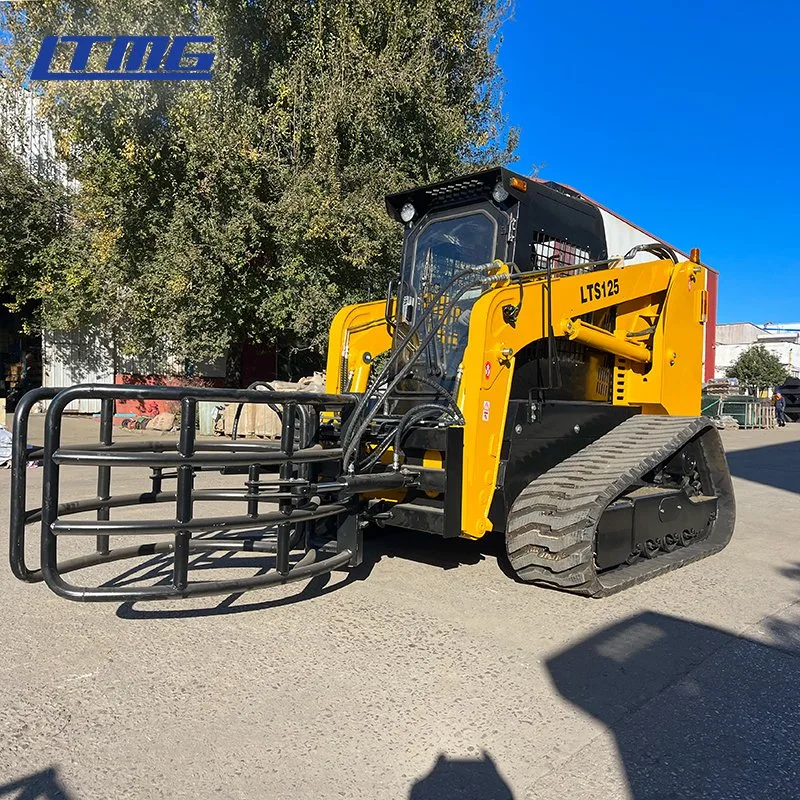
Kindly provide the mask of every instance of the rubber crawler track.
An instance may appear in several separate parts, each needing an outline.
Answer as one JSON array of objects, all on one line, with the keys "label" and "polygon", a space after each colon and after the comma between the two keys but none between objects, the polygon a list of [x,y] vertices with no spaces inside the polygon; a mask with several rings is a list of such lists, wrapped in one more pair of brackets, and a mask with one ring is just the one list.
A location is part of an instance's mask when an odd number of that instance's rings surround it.
[{"label": "rubber crawler track", "polygon": [[[508,519],[506,542],[510,562],[520,580],[593,597],[606,596],[717,552],[726,546],[734,530],[735,508],[731,479],[718,431],[708,419],[690,417],[635,416],[530,483],[515,501]],[[717,517],[709,534],[702,539],[668,553],[598,573],[594,564],[595,532],[602,513],[610,503],[642,476],[666,461],[691,440],[698,440],[704,462],[701,466],[718,499]]]}]

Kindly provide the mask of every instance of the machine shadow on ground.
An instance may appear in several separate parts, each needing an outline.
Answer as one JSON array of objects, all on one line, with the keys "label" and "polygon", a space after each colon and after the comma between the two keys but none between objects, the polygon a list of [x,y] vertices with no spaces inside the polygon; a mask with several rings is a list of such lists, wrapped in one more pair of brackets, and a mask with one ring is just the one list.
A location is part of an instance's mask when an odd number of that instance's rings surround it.
[{"label": "machine shadow on ground", "polygon": [[[297,592],[286,596],[250,602],[239,602],[250,593],[235,593],[222,597],[212,597],[206,600],[210,605],[200,607],[172,608],[163,608],[147,602],[124,602],[118,608],[116,614],[118,618],[132,620],[193,618],[245,613],[271,609],[309,600],[344,588],[357,581],[366,579],[374,564],[366,562],[346,572],[335,572],[321,575],[304,582],[297,582]],[[202,572],[219,570],[244,569],[252,576],[264,574],[275,565],[272,560],[261,558],[237,558],[228,553],[217,556],[202,554],[190,560],[190,580],[202,580]],[[145,562],[137,565],[103,585],[120,586],[132,583],[151,585],[169,584],[172,579],[172,556],[157,556]],[[264,592],[259,592],[254,595],[263,599]],[[209,575],[212,580],[219,576]]]},{"label": "machine shadow on ground", "polygon": [[4,784],[0,784],[0,798],[10,797],[14,800],[73,800],[73,796],[66,790],[59,779],[57,767],[52,766],[44,770],[27,775]]},{"label": "machine shadow on ground", "polygon": [[603,723],[614,734],[632,798],[790,798],[797,797],[800,774],[796,734],[800,727],[800,641],[797,624],[771,621],[758,628],[773,644],[768,645],[704,625],[654,612],[646,611],[605,629],[546,661],[557,691],[568,701]]},{"label": "machine shadow on ground", "polygon": [[500,773],[490,754],[484,750],[479,758],[451,758],[441,753],[430,772],[416,781],[411,787],[408,796],[410,800],[444,800],[448,798],[458,798],[462,800],[513,800],[514,796],[511,789]]},{"label": "machine shadow on ground", "polygon": [[[489,534],[477,541],[461,539],[444,539],[424,533],[394,529],[373,528],[366,535],[364,545],[364,560],[360,566],[345,571],[322,575],[304,583],[298,583],[298,591],[288,596],[251,602],[240,602],[246,594],[238,593],[219,598],[210,598],[206,607],[164,608],[145,602],[120,604],[116,615],[123,619],[167,619],[202,617],[258,611],[289,605],[344,589],[353,583],[367,579],[376,565],[384,558],[402,558],[448,570],[467,565],[474,565],[485,559],[496,561],[498,569],[508,577],[517,580],[508,561],[502,534]],[[204,572],[210,573],[216,570],[245,569],[252,575],[264,574],[275,563],[267,556],[245,556],[226,553],[217,555],[203,553],[190,560],[190,579],[201,580]],[[138,584],[156,585],[169,583],[172,578],[172,555],[159,555],[135,564],[104,583],[105,586],[123,587]],[[256,596],[263,598],[264,594],[260,591]]]},{"label": "machine shadow on ground", "polygon": [[490,532],[477,541],[460,538],[444,539],[429,533],[393,528],[387,528],[383,530],[376,530],[366,542],[366,548],[371,559],[376,563],[383,557],[405,559],[447,570],[467,565],[473,565],[485,560],[496,561],[498,567],[507,577],[518,580],[507,558],[504,535],[497,532]]},{"label": "machine shadow on ground", "polygon": [[787,491],[800,493],[800,439],[743,450],[733,450],[726,453],[729,467],[733,476]]}]

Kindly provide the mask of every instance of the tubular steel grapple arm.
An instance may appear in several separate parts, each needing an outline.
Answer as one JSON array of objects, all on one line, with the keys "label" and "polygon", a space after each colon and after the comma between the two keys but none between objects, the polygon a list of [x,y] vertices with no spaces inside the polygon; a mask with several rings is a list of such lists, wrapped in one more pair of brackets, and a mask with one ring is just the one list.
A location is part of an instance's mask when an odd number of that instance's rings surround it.
[{"label": "tubular steel grapple arm", "polygon": [[[401,487],[414,479],[406,473],[338,478],[341,448],[318,443],[319,418],[323,411],[345,414],[355,401],[354,395],[166,387],[89,385],[62,389],[38,389],[23,396],[14,417],[10,534],[10,565],[16,577],[27,582],[44,581],[56,594],[76,601],[137,601],[231,593],[307,579],[347,565],[356,566],[362,558],[358,491]],[[277,447],[261,442],[202,440],[196,436],[196,404],[201,401],[262,403],[279,406],[283,420],[281,443]],[[113,441],[112,420],[115,400],[177,400],[182,406],[178,441]],[[172,554],[171,582],[154,585],[77,585],[64,580],[67,573],[110,562],[157,554]],[[190,554],[239,551],[272,554],[266,573],[246,578],[190,581]],[[61,444],[62,417],[69,403],[82,397],[102,400],[99,442],[66,447]],[[62,502],[60,470],[81,466],[97,469],[97,496]],[[150,490],[137,494],[112,495],[110,488],[112,470],[149,467]],[[195,475],[208,471],[246,473],[245,488],[194,488]],[[175,513],[160,519],[111,519],[111,510],[119,507],[171,504]],[[49,400],[43,448],[28,451],[28,426],[31,410],[41,400]],[[42,507],[26,508],[28,458],[43,459]],[[63,536],[94,537],[95,552],[59,562],[58,541]],[[26,526],[41,524],[41,561],[39,569],[25,563]],[[193,505],[206,502],[244,507],[240,514],[197,517]],[[170,539],[111,548],[111,536],[140,536],[167,535]],[[73,515],[95,511],[95,520],[75,519]],[[175,489],[164,490],[165,481],[175,481]],[[328,478],[325,472],[326,464],[334,466]]]}]

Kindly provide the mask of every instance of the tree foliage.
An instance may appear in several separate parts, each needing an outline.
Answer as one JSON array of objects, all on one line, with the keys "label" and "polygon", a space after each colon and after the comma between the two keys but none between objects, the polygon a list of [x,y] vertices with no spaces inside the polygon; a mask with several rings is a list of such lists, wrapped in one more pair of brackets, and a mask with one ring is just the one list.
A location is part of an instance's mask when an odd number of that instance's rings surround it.
[{"label": "tree foliage", "polygon": [[727,377],[736,378],[745,386],[756,390],[784,385],[789,373],[788,370],[775,355],[771,353],[762,344],[756,344],[741,353],[734,364],[726,370]]},{"label": "tree foliage", "polygon": [[209,34],[215,36],[214,78],[208,82],[48,82],[39,86],[41,106],[55,132],[57,149],[79,187],[71,198],[71,224],[61,229],[34,271],[43,321],[54,326],[92,321],[113,331],[120,351],[139,352],[166,340],[179,353],[196,360],[215,357],[242,340],[274,342],[285,349],[322,348],[332,314],[343,304],[378,295],[399,262],[400,229],[384,213],[384,194],[510,158],[516,135],[507,130],[500,106],[502,82],[496,60],[499,27],[509,10],[505,0],[422,0],[413,3],[394,0],[265,0],[212,2],[40,0],[12,5],[6,14],[11,37],[0,60],[7,67],[4,79],[20,86],[44,35],[56,33]]},{"label": "tree foliage", "polygon": [[20,162],[6,149],[0,147],[0,272],[0,279],[5,305],[13,312],[22,312],[23,318],[30,323],[32,306],[44,291],[43,280],[48,271],[48,263],[59,251],[63,236],[68,227],[68,201],[62,186],[56,182],[33,179]]}]

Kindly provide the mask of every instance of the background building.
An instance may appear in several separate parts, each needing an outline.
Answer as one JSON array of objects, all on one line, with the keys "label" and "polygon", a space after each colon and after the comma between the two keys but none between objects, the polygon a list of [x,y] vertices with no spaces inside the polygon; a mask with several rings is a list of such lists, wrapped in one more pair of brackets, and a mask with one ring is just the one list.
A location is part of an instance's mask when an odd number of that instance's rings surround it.
[{"label": "background building", "polygon": [[0,138],[4,140],[11,153],[23,164],[25,168],[34,178],[58,181],[66,186],[75,185],[68,177],[65,164],[57,159],[53,134],[48,124],[38,113],[39,101],[36,95],[29,90],[13,86],[5,81],[0,97]]},{"label": "background building", "polygon": [[760,326],[750,322],[716,324],[715,355],[715,378],[725,378],[727,368],[733,365],[741,353],[754,344],[761,344],[771,353],[776,356],[789,371],[790,377],[800,377],[800,322],[776,324],[770,322]]}]

